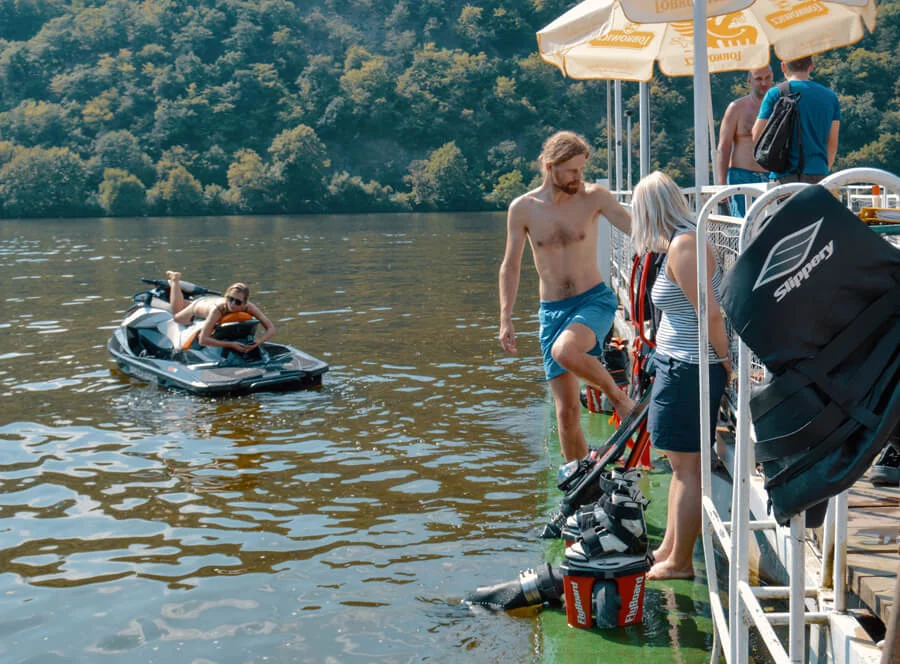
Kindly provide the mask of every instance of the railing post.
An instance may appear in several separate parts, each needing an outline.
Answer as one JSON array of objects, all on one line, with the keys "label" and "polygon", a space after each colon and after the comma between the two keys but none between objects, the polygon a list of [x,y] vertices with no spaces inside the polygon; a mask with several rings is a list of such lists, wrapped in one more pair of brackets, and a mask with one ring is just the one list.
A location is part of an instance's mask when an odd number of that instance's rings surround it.
[{"label": "railing post", "polygon": [[790,518],[790,556],[789,653],[791,664],[802,664],[805,660],[805,521],[805,511]]}]

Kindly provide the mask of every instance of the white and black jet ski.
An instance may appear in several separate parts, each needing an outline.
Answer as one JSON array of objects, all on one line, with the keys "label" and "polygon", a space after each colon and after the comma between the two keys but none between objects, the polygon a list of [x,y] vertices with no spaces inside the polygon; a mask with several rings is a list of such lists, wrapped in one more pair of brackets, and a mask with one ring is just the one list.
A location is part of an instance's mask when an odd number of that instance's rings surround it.
[{"label": "white and black jet ski", "polygon": [[[201,346],[197,339],[205,321],[199,320],[186,327],[175,322],[169,306],[169,284],[163,280],[141,279],[154,287],[133,296],[134,303],[108,342],[108,350],[123,372],[140,379],[158,383],[161,387],[203,395],[220,395],[267,391],[287,391],[314,388],[321,385],[323,375],[329,368],[326,363],[290,346],[267,342],[246,354],[219,347]],[[259,321],[246,313],[225,314],[213,333],[216,339],[251,343]],[[181,286],[185,299],[190,300],[209,295],[220,295],[214,291],[182,281]]]}]

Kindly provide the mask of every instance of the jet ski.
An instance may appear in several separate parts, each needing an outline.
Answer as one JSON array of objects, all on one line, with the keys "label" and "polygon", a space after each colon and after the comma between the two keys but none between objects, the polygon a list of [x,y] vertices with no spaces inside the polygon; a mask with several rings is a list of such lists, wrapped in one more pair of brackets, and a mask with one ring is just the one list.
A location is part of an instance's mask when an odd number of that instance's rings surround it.
[{"label": "jet ski", "polygon": [[[140,280],[153,287],[133,296],[133,304],[107,343],[108,351],[124,373],[169,389],[207,396],[239,394],[263,391],[289,391],[320,387],[324,373],[330,368],[326,363],[291,346],[268,342],[244,354],[220,347],[199,345],[198,338],[205,321],[199,320],[186,327],[174,322],[169,302],[169,285],[167,281],[144,278]],[[221,340],[252,343],[259,321],[246,312],[225,314],[212,335]],[[220,293],[182,280],[181,286],[184,297],[188,301]]]}]

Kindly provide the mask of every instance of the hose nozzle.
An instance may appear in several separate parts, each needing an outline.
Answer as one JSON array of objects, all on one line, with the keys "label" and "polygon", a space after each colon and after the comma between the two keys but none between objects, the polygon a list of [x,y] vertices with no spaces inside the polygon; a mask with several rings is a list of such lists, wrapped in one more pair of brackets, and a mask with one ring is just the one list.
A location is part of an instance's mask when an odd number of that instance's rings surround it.
[{"label": "hose nozzle", "polygon": [[466,602],[500,610],[509,610],[546,603],[560,603],[563,592],[562,576],[555,572],[549,563],[545,563],[536,569],[528,569],[520,572],[518,579],[496,585],[477,588],[475,592],[466,597]]}]

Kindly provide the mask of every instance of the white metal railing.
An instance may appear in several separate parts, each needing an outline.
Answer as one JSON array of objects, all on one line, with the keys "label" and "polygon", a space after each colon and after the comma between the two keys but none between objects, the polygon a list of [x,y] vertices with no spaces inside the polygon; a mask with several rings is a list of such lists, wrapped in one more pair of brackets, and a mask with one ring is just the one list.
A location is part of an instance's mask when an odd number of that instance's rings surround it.
[{"label": "white metal railing", "polygon": [[[750,478],[755,474],[754,439],[749,409],[750,385],[766,382],[769,376],[763,364],[737,336],[726,320],[733,363],[737,370],[737,383],[726,392],[736,430],[730,521],[722,519],[711,497],[711,443],[707,426],[701,425],[703,543],[714,631],[713,662],[723,655],[729,664],[747,661],[749,654],[749,625],[754,625],[774,662],[800,664],[806,660],[805,627],[812,624],[827,625],[834,614],[846,611],[847,543],[847,492],[830,499],[821,543],[822,571],[815,587],[806,588],[805,548],[806,544],[805,513],[792,517],[788,531],[770,519],[750,520]],[[724,272],[730,270],[746,243],[747,221],[763,220],[775,212],[790,196],[809,185],[801,182],[772,187],[764,184],[703,188],[698,201],[695,188],[684,192],[700,211],[698,218],[698,260],[700,348],[708,346],[706,299],[706,253],[702,244],[704,238],[713,245],[717,260]],[[849,169],[830,176],[821,182],[855,212],[865,205],[880,207],[900,207],[900,177],[878,169]],[[783,531],[789,543],[786,563],[790,580],[789,586],[751,586],[749,571],[750,535],[757,531]],[[628,285],[633,253],[629,237],[614,230],[611,237],[610,285],[620,292]],[[728,606],[724,606],[715,569],[713,539],[726,554],[729,570]],[[748,212],[745,220],[714,213],[721,202],[734,195],[747,196]],[[701,423],[709,422],[709,366],[700,364]],[[761,601],[788,599],[788,613],[764,611]],[[787,650],[773,627],[788,626]],[[873,183],[883,188],[876,194],[871,193]],[[898,242],[900,234],[886,240]],[[825,596],[834,597],[831,602],[822,601]],[[807,610],[807,601],[815,610]]]},{"label": "white metal railing", "polygon": [[[819,579],[821,586],[833,586],[834,603],[829,610],[806,611],[807,592],[805,574],[805,513],[791,517],[788,558],[790,585],[786,588],[771,587],[763,594],[750,585],[748,558],[750,539],[749,479],[755,467],[749,407],[749,391],[751,379],[751,353],[745,343],[738,341],[737,424],[731,519],[731,537],[726,540],[720,537],[726,530],[711,497],[709,435],[706,427],[702,426],[701,452],[702,460],[704,553],[708,567],[714,564],[712,556],[712,536],[718,538],[729,562],[729,608],[727,618],[721,610],[713,614],[716,633],[729,636],[716,639],[723,647],[727,663],[745,662],[749,646],[749,623],[756,626],[774,661],[798,664],[806,661],[805,628],[808,623],[828,624],[830,613],[846,609],[846,492],[830,501],[827,547],[823,544],[823,569],[830,567],[833,575]],[[705,202],[698,217],[698,309],[700,348],[706,348],[708,341],[706,302],[706,263],[705,241],[710,214],[721,199],[734,194],[750,194],[743,185],[719,191]],[[759,197],[750,207],[740,237],[739,254],[748,241],[747,228],[767,218],[794,193],[805,188],[808,184],[796,183],[775,187]],[[851,169],[826,178],[821,184],[834,192],[839,192],[841,187],[858,182],[879,184],[894,191],[900,191],[900,178],[886,172],[873,169]],[[785,589],[790,600],[787,615],[764,612],[759,601],[766,595],[780,596]],[[701,399],[701,422],[709,422],[709,365],[700,364]],[[772,626],[788,624],[788,646],[787,653]],[[710,583],[711,604],[719,604],[717,581]]]}]

